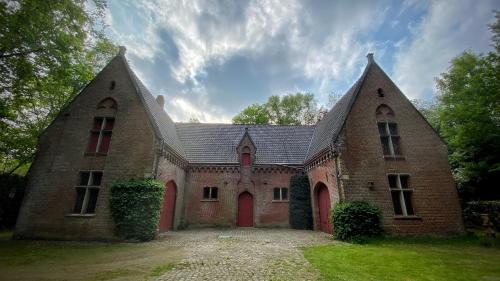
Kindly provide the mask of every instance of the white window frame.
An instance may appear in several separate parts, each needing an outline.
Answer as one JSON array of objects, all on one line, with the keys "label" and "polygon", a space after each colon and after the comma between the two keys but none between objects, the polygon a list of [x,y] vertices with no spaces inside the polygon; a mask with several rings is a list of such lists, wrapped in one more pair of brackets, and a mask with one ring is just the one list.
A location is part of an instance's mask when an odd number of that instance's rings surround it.
[{"label": "white window frame", "polygon": [[[392,139],[394,137],[400,137],[399,134],[395,135],[392,135],[389,128],[389,123],[394,124],[395,124],[397,132],[398,131],[399,132],[398,124],[396,122],[384,121],[377,121],[377,131],[378,129],[378,124],[383,123],[385,128],[385,131],[386,135],[380,135],[380,131],[379,133],[380,137],[388,137],[388,139],[390,155],[385,155],[385,153],[384,152],[384,156],[399,156],[401,155],[396,155],[395,152]],[[400,149],[401,151],[401,146]]]},{"label": "white window frame", "polygon": [[[204,186],[203,189],[202,200],[205,200],[214,201],[218,200],[218,194],[219,196],[218,187],[212,186],[213,187],[208,186]],[[205,191],[204,193],[205,188],[208,188],[209,190],[209,194],[208,198],[206,198],[204,197]],[[215,198],[213,198],[213,190],[216,189],[217,189],[217,197]]]},{"label": "white window frame", "polygon": [[[411,194],[410,197],[410,201],[413,197],[413,195],[414,189],[409,187],[405,188],[402,187],[401,180],[401,176],[407,176],[408,178],[408,186],[409,184],[410,175],[405,173],[390,173],[392,174],[387,174],[387,176],[388,182],[389,180],[389,176],[396,176],[397,180],[396,182],[397,186],[396,188],[392,188],[389,183],[389,187],[391,194],[391,201],[393,200],[392,195],[392,191],[397,191],[399,195],[399,200],[402,211],[402,215],[398,214],[396,214],[394,210],[395,215],[400,216],[415,216],[415,211],[413,208],[413,215],[408,215],[408,211],[405,200],[404,199],[404,192],[407,192]],[[394,209],[394,205],[393,208]]]},{"label": "white window frame", "polygon": [[[286,187],[274,187],[273,190],[273,201],[288,201],[289,199],[288,200],[289,195],[288,188]],[[276,188],[279,189],[279,199],[275,199],[274,196],[274,191]],[[287,189],[287,199],[283,199],[283,189]]]},{"label": "white window frame", "polygon": [[88,204],[90,196],[90,192],[89,189],[101,189],[101,185],[98,186],[92,184],[94,176],[94,173],[101,173],[101,184],[102,184],[103,171],[101,170],[82,170],[80,171],[79,172],[79,182],[77,183],[80,183],[82,173],[89,172],[89,178],[87,182],[87,185],[79,185],[75,186],[75,190],[79,188],[84,188],[85,190],[84,198],[83,200],[81,209],[79,213],[75,213],[73,214],[78,214],[85,215],[90,213],[87,213]]},{"label": "white window frame", "polygon": [[[102,139],[105,131],[113,131],[111,130],[105,130],[105,129],[108,119],[113,119],[114,121],[114,117],[95,117],[95,119],[94,120],[103,118],[101,119],[103,120],[100,128],[99,131],[98,141],[97,142],[95,151],[88,151],[91,152],[96,153],[100,153],[100,147],[102,143]],[[95,132],[94,130],[91,131]]]}]

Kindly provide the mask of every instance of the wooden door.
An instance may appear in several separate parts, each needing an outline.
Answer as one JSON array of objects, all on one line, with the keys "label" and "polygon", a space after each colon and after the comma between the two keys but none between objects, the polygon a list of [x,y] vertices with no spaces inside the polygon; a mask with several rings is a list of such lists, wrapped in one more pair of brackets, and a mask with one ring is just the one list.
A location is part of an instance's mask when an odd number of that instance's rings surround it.
[{"label": "wooden door", "polygon": [[249,227],[253,226],[253,198],[251,194],[247,192],[244,192],[239,195],[238,202],[238,226],[243,227]]},{"label": "wooden door", "polygon": [[330,206],[331,208],[329,193],[327,187],[323,185],[319,187],[318,192],[318,200],[319,216],[320,230],[327,233],[332,233],[332,229],[330,219]]},{"label": "wooden door", "polygon": [[173,222],[175,207],[176,191],[176,187],[175,182],[171,181],[166,184],[166,191],[164,194],[164,200],[163,207],[161,213],[159,227],[159,232],[164,232],[169,230],[173,228]]}]

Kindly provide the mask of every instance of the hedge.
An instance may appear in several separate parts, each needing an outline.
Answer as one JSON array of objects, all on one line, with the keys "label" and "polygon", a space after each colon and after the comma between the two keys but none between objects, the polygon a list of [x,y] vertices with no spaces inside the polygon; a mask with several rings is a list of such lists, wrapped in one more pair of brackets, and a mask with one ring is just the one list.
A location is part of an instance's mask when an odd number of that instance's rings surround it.
[{"label": "hedge", "polygon": [[116,181],[111,184],[110,207],[112,216],[115,222],[117,234],[126,239],[131,239],[135,240],[146,241],[154,239],[159,220],[163,200],[163,196],[165,188],[162,182],[150,179],[132,179]]},{"label": "hedge", "polygon": [[295,229],[312,229],[313,225],[312,220],[312,212],[309,180],[307,175],[293,175],[290,180],[290,188],[289,211],[289,222],[291,227]]},{"label": "hedge", "polygon": [[0,229],[6,228],[10,228],[14,227],[16,222],[17,218],[24,194],[26,183],[26,179],[25,177],[13,174],[12,175],[4,174],[0,174]]},{"label": "hedge", "polygon": [[496,231],[500,231],[500,201],[473,201],[465,204],[463,212],[464,222],[468,227],[479,228],[483,228],[483,220],[480,214],[488,214],[489,218],[493,225]]},{"label": "hedge", "polygon": [[377,236],[382,233],[381,218],[381,212],[376,206],[370,203],[361,201],[355,201],[351,202],[347,202],[337,203],[332,210],[332,217],[334,236],[338,240],[357,242],[364,240],[365,238]]}]

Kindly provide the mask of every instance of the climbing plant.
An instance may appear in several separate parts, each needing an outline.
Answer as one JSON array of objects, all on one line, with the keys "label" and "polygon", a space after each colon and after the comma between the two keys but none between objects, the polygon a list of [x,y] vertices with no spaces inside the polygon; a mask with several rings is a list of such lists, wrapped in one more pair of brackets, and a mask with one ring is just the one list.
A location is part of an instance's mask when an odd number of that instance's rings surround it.
[{"label": "climbing plant", "polygon": [[290,182],[290,188],[289,211],[289,218],[290,226],[295,229],[312,229],[312,211],[310,193],[310,189],[309,180],[307,175],[299,174],[291,177]]}]

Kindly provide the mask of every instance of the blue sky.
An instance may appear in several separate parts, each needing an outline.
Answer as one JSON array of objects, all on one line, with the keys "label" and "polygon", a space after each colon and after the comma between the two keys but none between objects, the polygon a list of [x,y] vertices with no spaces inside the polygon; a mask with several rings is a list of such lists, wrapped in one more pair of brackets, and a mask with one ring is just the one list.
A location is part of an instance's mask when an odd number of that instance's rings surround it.
[{"label": "blue sky", "polygon": [[366,63],[366,54],[373,51],[376,60],[409,98],[430,99],[436,95],[434,77],[447,70],[451,59],[466,49],[481,53],[490,50],[490,33],[487,26],[494,18],[493,10],[500,10],[500,1],[489,0],[473,1],[458,0],[436,1],[274,1],[225,1],[109,0],[106,21],[109,27],[107,32],[115,43],[127,47],[127,57],[134,70],[154,95],[161,94],[166,97],[166,110],[175,121],[187,121],[193,117],[203,122],[229,122],[234,115],[250,104],[265,102],[270,95],[281,95],[299,91],[314,93],[320,105],[327,105],[329,92],[342,95],[360,75]]}]

